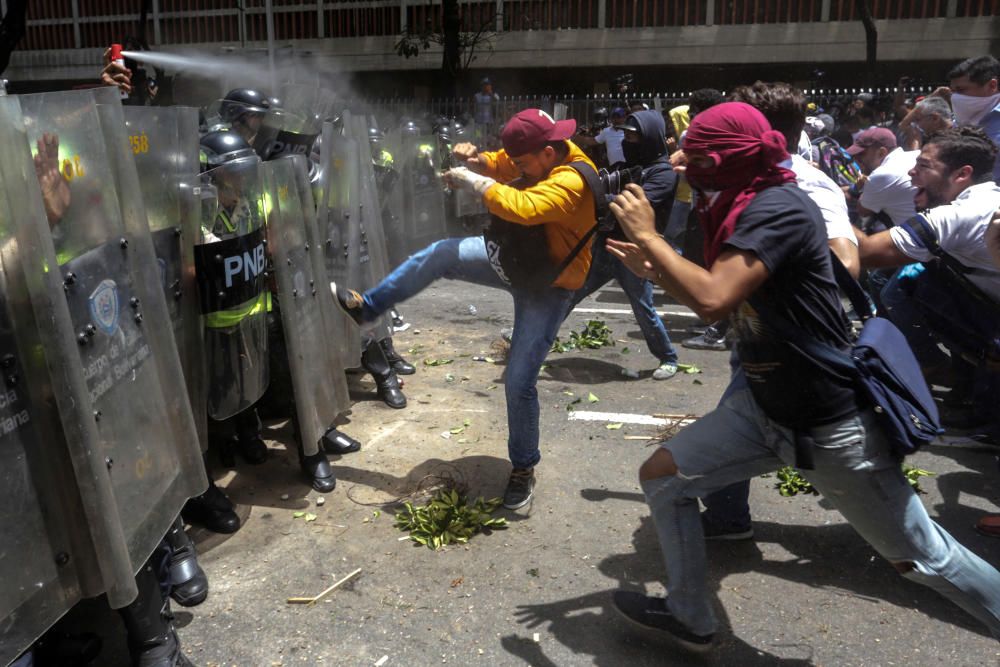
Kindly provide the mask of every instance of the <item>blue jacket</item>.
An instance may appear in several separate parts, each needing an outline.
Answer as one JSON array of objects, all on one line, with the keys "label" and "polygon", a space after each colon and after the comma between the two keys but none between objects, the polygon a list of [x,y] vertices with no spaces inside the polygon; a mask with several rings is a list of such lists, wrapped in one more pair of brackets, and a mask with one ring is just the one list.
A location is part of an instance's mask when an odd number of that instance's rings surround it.
[{"label": "blue jacket", "polygon": [[[640,136],[639,153],[635,162],[628,162],[628,166],[643,165],[642,186],[645,194],[656,213],[656,228],[658,233],[663,234],[669,219],[678,183],[677,175],[670,164],[665,135],[665,123],[662,115],[654,110],[644,110],[630,114],[625,124],[638,128]],[[626,154],[627,161],[633,156]]]}]

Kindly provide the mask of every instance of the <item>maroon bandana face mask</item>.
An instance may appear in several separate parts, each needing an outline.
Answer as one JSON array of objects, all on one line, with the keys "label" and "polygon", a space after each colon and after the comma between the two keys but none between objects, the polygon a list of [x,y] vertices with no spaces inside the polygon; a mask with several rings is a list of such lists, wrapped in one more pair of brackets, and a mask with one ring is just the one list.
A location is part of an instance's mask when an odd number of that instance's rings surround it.
[{"label": "maroon bandana face mask", "polygon": [[689,184],[699,192],[696,209],[705,235],[704,251],[706,266],[710,267],[718,256],[725,241],[732,233],[740,214],[759,192],[767,188],[795,181],[794,173],[777,165],[788,158],[783,135],[771,129],[767,121],[759,111],[745,103],[724,103],[699,113],[692,122],[684,138],[684,150],[708,156],[715,167],[688,165],[686,174]]}]

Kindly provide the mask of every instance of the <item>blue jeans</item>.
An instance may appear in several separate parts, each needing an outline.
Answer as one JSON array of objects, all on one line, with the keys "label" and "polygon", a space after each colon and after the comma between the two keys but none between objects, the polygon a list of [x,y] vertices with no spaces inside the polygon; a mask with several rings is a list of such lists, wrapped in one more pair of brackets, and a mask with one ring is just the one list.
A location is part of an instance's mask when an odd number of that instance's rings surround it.
[{"label": "blue jeans", "polygon": [[[924,507],[904,477],[870,410],[840,422],[812,429],[808,432],[814,443],[815,470],[802,473],[835,506],[861,536],[908,578],[934,589],[980,620],[1000,640],[1000,572],[961,545],[929,517]],[[717,624],[706,582],[706,555],[697,499],[737,481],[773,471],[794,461],[794,433],[770,420],[755,402],[748,389],[732,390],[717,409],[690,425],[663,446],[672,453],[679,474],[643,481],[642,487],[653,518],[668,575],[668,607],[671,613],[694,633],[706,635],[716,631]]]},{"label": "blue jeans", "polygon": [[514,468],[531,468],[539,462],[539,407],[536,384],[540,369],[551,348],[573,292],[557,287],[529,290],[511,288],[497,276],[489,262],[483,236],[463,238],[451,238],[435,242],[413,255],[394,270],[378,285],[364,293],[363,320],[373,320],[397,304],[414,296],[439,278],[448,278],[507,290],[512,294],[514,303],[514,328],[505,376],[505,387],[508,421],[508,454]]},{"label": "blue jeans", "polygon": [[684,244],[684,238],[691,209],[691,202],[684,202],[675,198],[671,210],[669,219],[666,228],[663,233],[664,238],[675,248],[682,248]]},{"label": "blue jeans", "polygon": [[948,356],[938,348],[938,339],[923,312],[923,308],[914,292],[921,284],[926,288],[926,296],[934,299],[936,308],[953,311],[952,319],[958,319],[957,310],[948,306],[953,303],[953,297],[945,290],[937,286],[930,273],[925,272],[920,274],[915,278],[901,278],[897,271],[884,285],[879,296],[884,310],[883,316],[892,321],[904,335],[918,361],[923,366],[933,366],[947,362]]},{"label": "blue jeans", "polygon": [[629,299],[633,312],[650,351],[661,363],[676,363],[678,358],[676,350],[672,344],[665,326],[656,312],[652,302],[653,293],[651,282],[637,276],[606,250],[604,236],[598,236],[595,240],[592,249],[592,262],[588,276],[583,286],[573,294],[572,300],[566,312],[567,316],[581,301],[613,279],[616,279]]}]

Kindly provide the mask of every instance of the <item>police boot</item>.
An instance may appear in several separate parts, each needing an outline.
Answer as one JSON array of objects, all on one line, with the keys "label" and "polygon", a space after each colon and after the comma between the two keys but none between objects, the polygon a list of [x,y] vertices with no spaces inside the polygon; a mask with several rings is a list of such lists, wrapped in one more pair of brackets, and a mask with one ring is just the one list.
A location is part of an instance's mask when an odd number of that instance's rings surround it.
[{"label": "police boot", "polygon": [[390,407],[397,409],[406,408],[407,400],[400,388],[399,380],[386,358],[381,346],[368,339],[364,344],[361,360],[362,367],[372,375],[377,387],[378,396]]},{"label": "police boot", "polygon": [[179,516],[167,533],[165,538],[171,549],[171,556],[168,565],[171,588],[170,597],[183,607],[191,607],[200,604],[207,598],[209,586],[207,577],[198,563],[195,545],[185,531],[183,521]]},{"label": "police boot", "polygon": [[393,370],[398,375],[410,375],[415,374],[416,368],[399,355],[396,351],[391,337],[387,337],[378,342],[381,347],[386,358]]},{"label": "police boot", "polygon": [[181,652],[180,643],[172,624],[173,616],[170,610],[169,602],[163,595],[158,578],[152,567],[147,562],[136,576],[136,584],[139,592],[136,600],[126,607],[119,610],[127,631],[129,648],[133,667],[194,667]]},{"label": "police boot", "polygon": [[205,493],[188,500],[182,510],[182,517],[190,523],[202,525],[213,532],[226,534],[236,532],[240,527],[240,518],[235,512],[233,504],[209,476],[209,486]]},{"label": "police boot", "polygon": [[321,493],[327,493],[333,491],[336,485],[336,479],[326,455],[321,446],[318,452],[312,455],[305,455],[301,443],[298,447],[300,465],[306,476],[310,479],[312,488]]},{"label": "police boot", "polygon": [[236,448],[245,460],[252,465],[262,464],[267,460],[268,449],[261,436],[262,425],[255,408],[250,408],[234,416],[237,443]]},{"label": "police boot", "polygon": [[321,448],[329,454],[342,455],[355,452],[361,450],[361,442],[353,438],[333,427],[331,427],[323,436],[320,442]]}]

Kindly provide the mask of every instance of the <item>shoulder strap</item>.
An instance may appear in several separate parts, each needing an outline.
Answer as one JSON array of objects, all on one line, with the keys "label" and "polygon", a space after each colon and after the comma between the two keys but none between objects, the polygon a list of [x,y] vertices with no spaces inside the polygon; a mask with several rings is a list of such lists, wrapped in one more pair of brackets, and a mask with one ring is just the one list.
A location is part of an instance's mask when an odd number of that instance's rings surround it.
[{"label": "shoulder strap", "polygon": [[940,247],[937,235],[924,218],[923,215],[918,213],[900,226],[917,240],[930,252],[936,257],[941,258],[947,253]]},{"label": "shoulder strap", "polygon": [[[602,219],[602,207],[606,216],[609,212],[605,199],[601,194],[603,189],[598,175],[595,169],[581,159],[568,163],[570,167],[576,170],[584,179],[593,197],[598,220]],[[557,266],[554,280],[558,278],[575,258],[590,241],[599,226],[596,220],[594,225],[589,229],[576,245]]]},{"label": "shoulder strap", "polygon": [[857,280],[852,276],[834,252],[830,250],[829,254],[835,280],[838,286],[850,302],[859,318],[864,321],[875,315],[875,307],[867,293]]},{"label": "shoulder strap", "polygon": [[578,160],[571,162],[568,165],[579,173],[586,183],[594,199],[595,209],[597,220],[602,220],[610,213],[609,204],[605,196],[604,187],[596,170],[583,160]]}]

